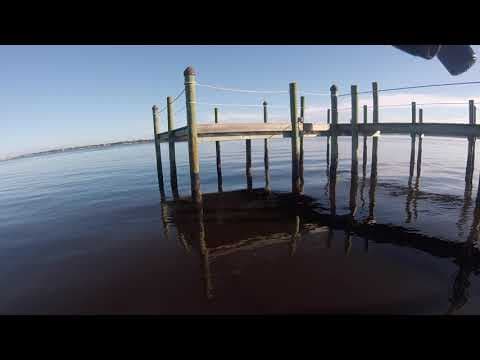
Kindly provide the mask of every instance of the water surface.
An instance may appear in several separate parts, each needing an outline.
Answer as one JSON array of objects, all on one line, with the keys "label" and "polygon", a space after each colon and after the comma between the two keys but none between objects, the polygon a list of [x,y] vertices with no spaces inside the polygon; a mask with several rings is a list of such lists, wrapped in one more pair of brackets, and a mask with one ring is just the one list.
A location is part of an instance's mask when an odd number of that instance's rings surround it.
[{"label": "water surface", "polygon": [[[409,177],[410,157],[410,138],[406,136],[384,136],[379,139],[377,179],[371,181],[371,142],[369,138],[365,178],[362,171],[362,137],[360,143],[360,161],[355,215],[351,218],[350,139],[339,139],[340,158],[336,184],[336,218],[332,218],[326,158],[326,138],[305,139],[305,199],[290,198],[291,175],[289,139],[271,141],[270,159],[272,196],[267,196],[260,191],[249,194],[237,191],[246,188],[244,142],[222,143],[223,186],[225,194],[208,196],[201,213],[184,203],[160,202],[153,144],[127,145],[105,149],[85,150],[0,162],[0,314],[132,314],[293,313],[398,313],[414,314],[480,313],[477,244],[478,211],[475,207],[479,168],[476,155],[472,191],[465,191],[465,169],[467,154],[467,139],[423,138],[421,177]],[[201,190],[207,194],[217,192],[214,144],[201,144]],[[176,144],[179,189],[182,196],[188,196],[190,190],[186,144]],[[252,141],[254,188],[264,187],[263,158],[263,141]],[[162,144],[166,196],[171,200],[167,145]]]}]

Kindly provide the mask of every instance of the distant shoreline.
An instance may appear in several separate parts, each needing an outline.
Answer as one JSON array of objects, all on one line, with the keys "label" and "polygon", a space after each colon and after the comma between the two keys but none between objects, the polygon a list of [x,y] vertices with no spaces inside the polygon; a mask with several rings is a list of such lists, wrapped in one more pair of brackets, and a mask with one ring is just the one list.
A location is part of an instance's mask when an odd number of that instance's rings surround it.
[{"label": "distant shoreline", "polygon": [[90,145],[77,146],[67,147],[49,150],[31,153],[14,156],[0,160],[0,162],[5,161],[17,160],[23,158],[28,158],[53,154],[65,152],[69,152],[73,151],[90,149],[110,147],[124,145],[132,145],[137,144],[152,143],[154,139],[142,139],[138,140],[122,141],[109,143]]}]

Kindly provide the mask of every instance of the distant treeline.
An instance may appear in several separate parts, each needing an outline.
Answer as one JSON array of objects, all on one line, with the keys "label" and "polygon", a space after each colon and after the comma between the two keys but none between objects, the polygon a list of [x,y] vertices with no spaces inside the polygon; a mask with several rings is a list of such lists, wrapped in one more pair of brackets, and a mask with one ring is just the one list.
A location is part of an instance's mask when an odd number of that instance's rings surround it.
[{"label": "distant treeline", "polygon": [[154,140],[144,139],[136,140],[114,142],[110,143],[92,145],[78,146],[68,147],[44,151],[25,154],[6,158],[0,160],[1,161],[6,161],[18,159],[23,158],[27,158],[52,154],[66,152],[82,150],[109,147],[123,145],[137,144],[150,143]]}]

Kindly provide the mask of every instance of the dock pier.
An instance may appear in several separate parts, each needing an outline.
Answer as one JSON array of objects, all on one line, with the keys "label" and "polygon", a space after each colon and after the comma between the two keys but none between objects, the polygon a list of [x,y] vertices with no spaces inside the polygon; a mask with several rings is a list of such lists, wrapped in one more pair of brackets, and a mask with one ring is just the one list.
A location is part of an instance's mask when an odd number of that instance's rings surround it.
[{"label": "dock pier", "polygon": [[[363,135],[363,155],[362,174],[364,179],[366,174],[367,138],[372,136],[372,151],[370,181],[376,181],[377,152],[380,135],[405,135],[411,137],[410,169],[409,184],[414,176],[416,156],[417,178],[421,171],[422,142],[423,136],[440,137],[460,137],[468,140],[465,182],[467,188],[472,186],[474,167],[475,141],[480,135],[480,127],[476,122],[476,109],[473,99],[468,102],[469,118],[467,123],[446,123],[424,122],[422,110],[415,101],[411,102],[411,122],[379,122],[379,92],[393,89],[380,90],[377,82],[373,82],[371,91],[359,92],[356,85],[352,85],[349,93],[338,95],[337,85],[330,86],[330,106],[327,110],[327,121],[305,122],[306,102],[305,96],[301,96],[296,82],[291,82],[288,89],[290,116],[289,121],[273,122],[268,121],[268,104],[265,100],[259,105],[263,110],[263,120],[255,123],[228,123],[219,120],[219,109],[214,107],[214,123],[197,123],[196,92],[196,72],[191,66],[184,71],[184,88],[185,102],[187,125],[175,128],[172,106],[172,97],[167,97],[168,131],[160,132],[160,113],[157,106],[153,106],[154,131],[158,179],[162,201],[165,201],[160,143],[169,142],[170,181],[174,199],[179,199],[175,155],[175,143],[180,142],[188,142],[191,194],[191,200],[199,205],[202,201],[201,178],[199,156],[199,146],[206,142],[215,142],[216,148],[217,178],[219,192],[223,191],[221,156],[221,141],[245,141],[245,170],[247,190],[252,191],[252,140],[264,140],[264,149],[265,189],[268,193],[272,190],[270,185],[269,142],[279,138],[291,138],[291,156],[292,180],[291,190],[293,194],[302,194],[304,190],[304,141],[311,141],[317,137],[327,137],[327,169],[330,179],[329,186],[333,193],[338,165],[338,137],[347,136],[352,138],[351,161],[351,175],[358,178],[358,137]],[[338,96],[351,96],[351,117],[349,123],[338,123]],[[368,105],[363,105],[363,122],[358,121],[359,114],[358,93],[369,93],[372,97],[372,122],[368,123]],[[355,204],[351,203],[353,213]],[[418,136],[418,152],[416,152]],[[476,201],[480,203],[478,195]]]}]

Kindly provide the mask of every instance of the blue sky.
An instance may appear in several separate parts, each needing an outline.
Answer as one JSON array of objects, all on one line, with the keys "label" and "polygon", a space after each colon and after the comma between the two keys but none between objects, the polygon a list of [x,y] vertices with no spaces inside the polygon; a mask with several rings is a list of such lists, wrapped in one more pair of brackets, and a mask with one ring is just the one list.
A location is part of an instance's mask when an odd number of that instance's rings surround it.
[{"label": "blue sky", "polygon": [[[188,64],[196,68],[198,82],[236,88],[266,90],[288,90],[289,82],[296,81],[300,91],[328,93],[331,83],[337,84],[340,93],[349,91],[351,84],[357,84],[360,90],[370,90],[372,81],[378,81],[381,88],[444,82],[480,80],[480,63],[461,76],[452,77],[436,59],[428,61],[408,55],[388,45],[358,45],[354,46],[0,46],[0,133],[4,135],[0,145],[0,157],[65,146],[91,144],[139,138],[152,138],[151,105],[164,106],[168,95],[175,96],[183,87],[183,71]],[[381,94],[380,105],[416,102],[446,102],[467,101],[472,98],[480,101],[480,86],[461,86]],[[230,104],[260,104],[265,99],[262,94],[226,93],[198,86],[197,92],[198,102]],[[467,122],[467,106],[441,106],[424,109],[425,121]],[[261,107],[220,107],[220,121],[261,121]],[[307,109],[306,121],[324,122],[328,96],[306,96]],[[280,94],[264,97],[272,106],[272,121],[289,121],[288,96]],[[410,108],[382,109],[380,121],[409,121]],[[212,122],[213,106],[198,105],[199,122]],[[174,104],[179,111],[176,121],[179,126],[185,124],[184,97]],[[367,95],[360,99],[360,105],[372,103]],[[340,121],[348,121],[348,111],[340,114]],[[346,107],[350,105],[347,96],[339,105]],[[478,55],[480,46],[473,46]]]}]

